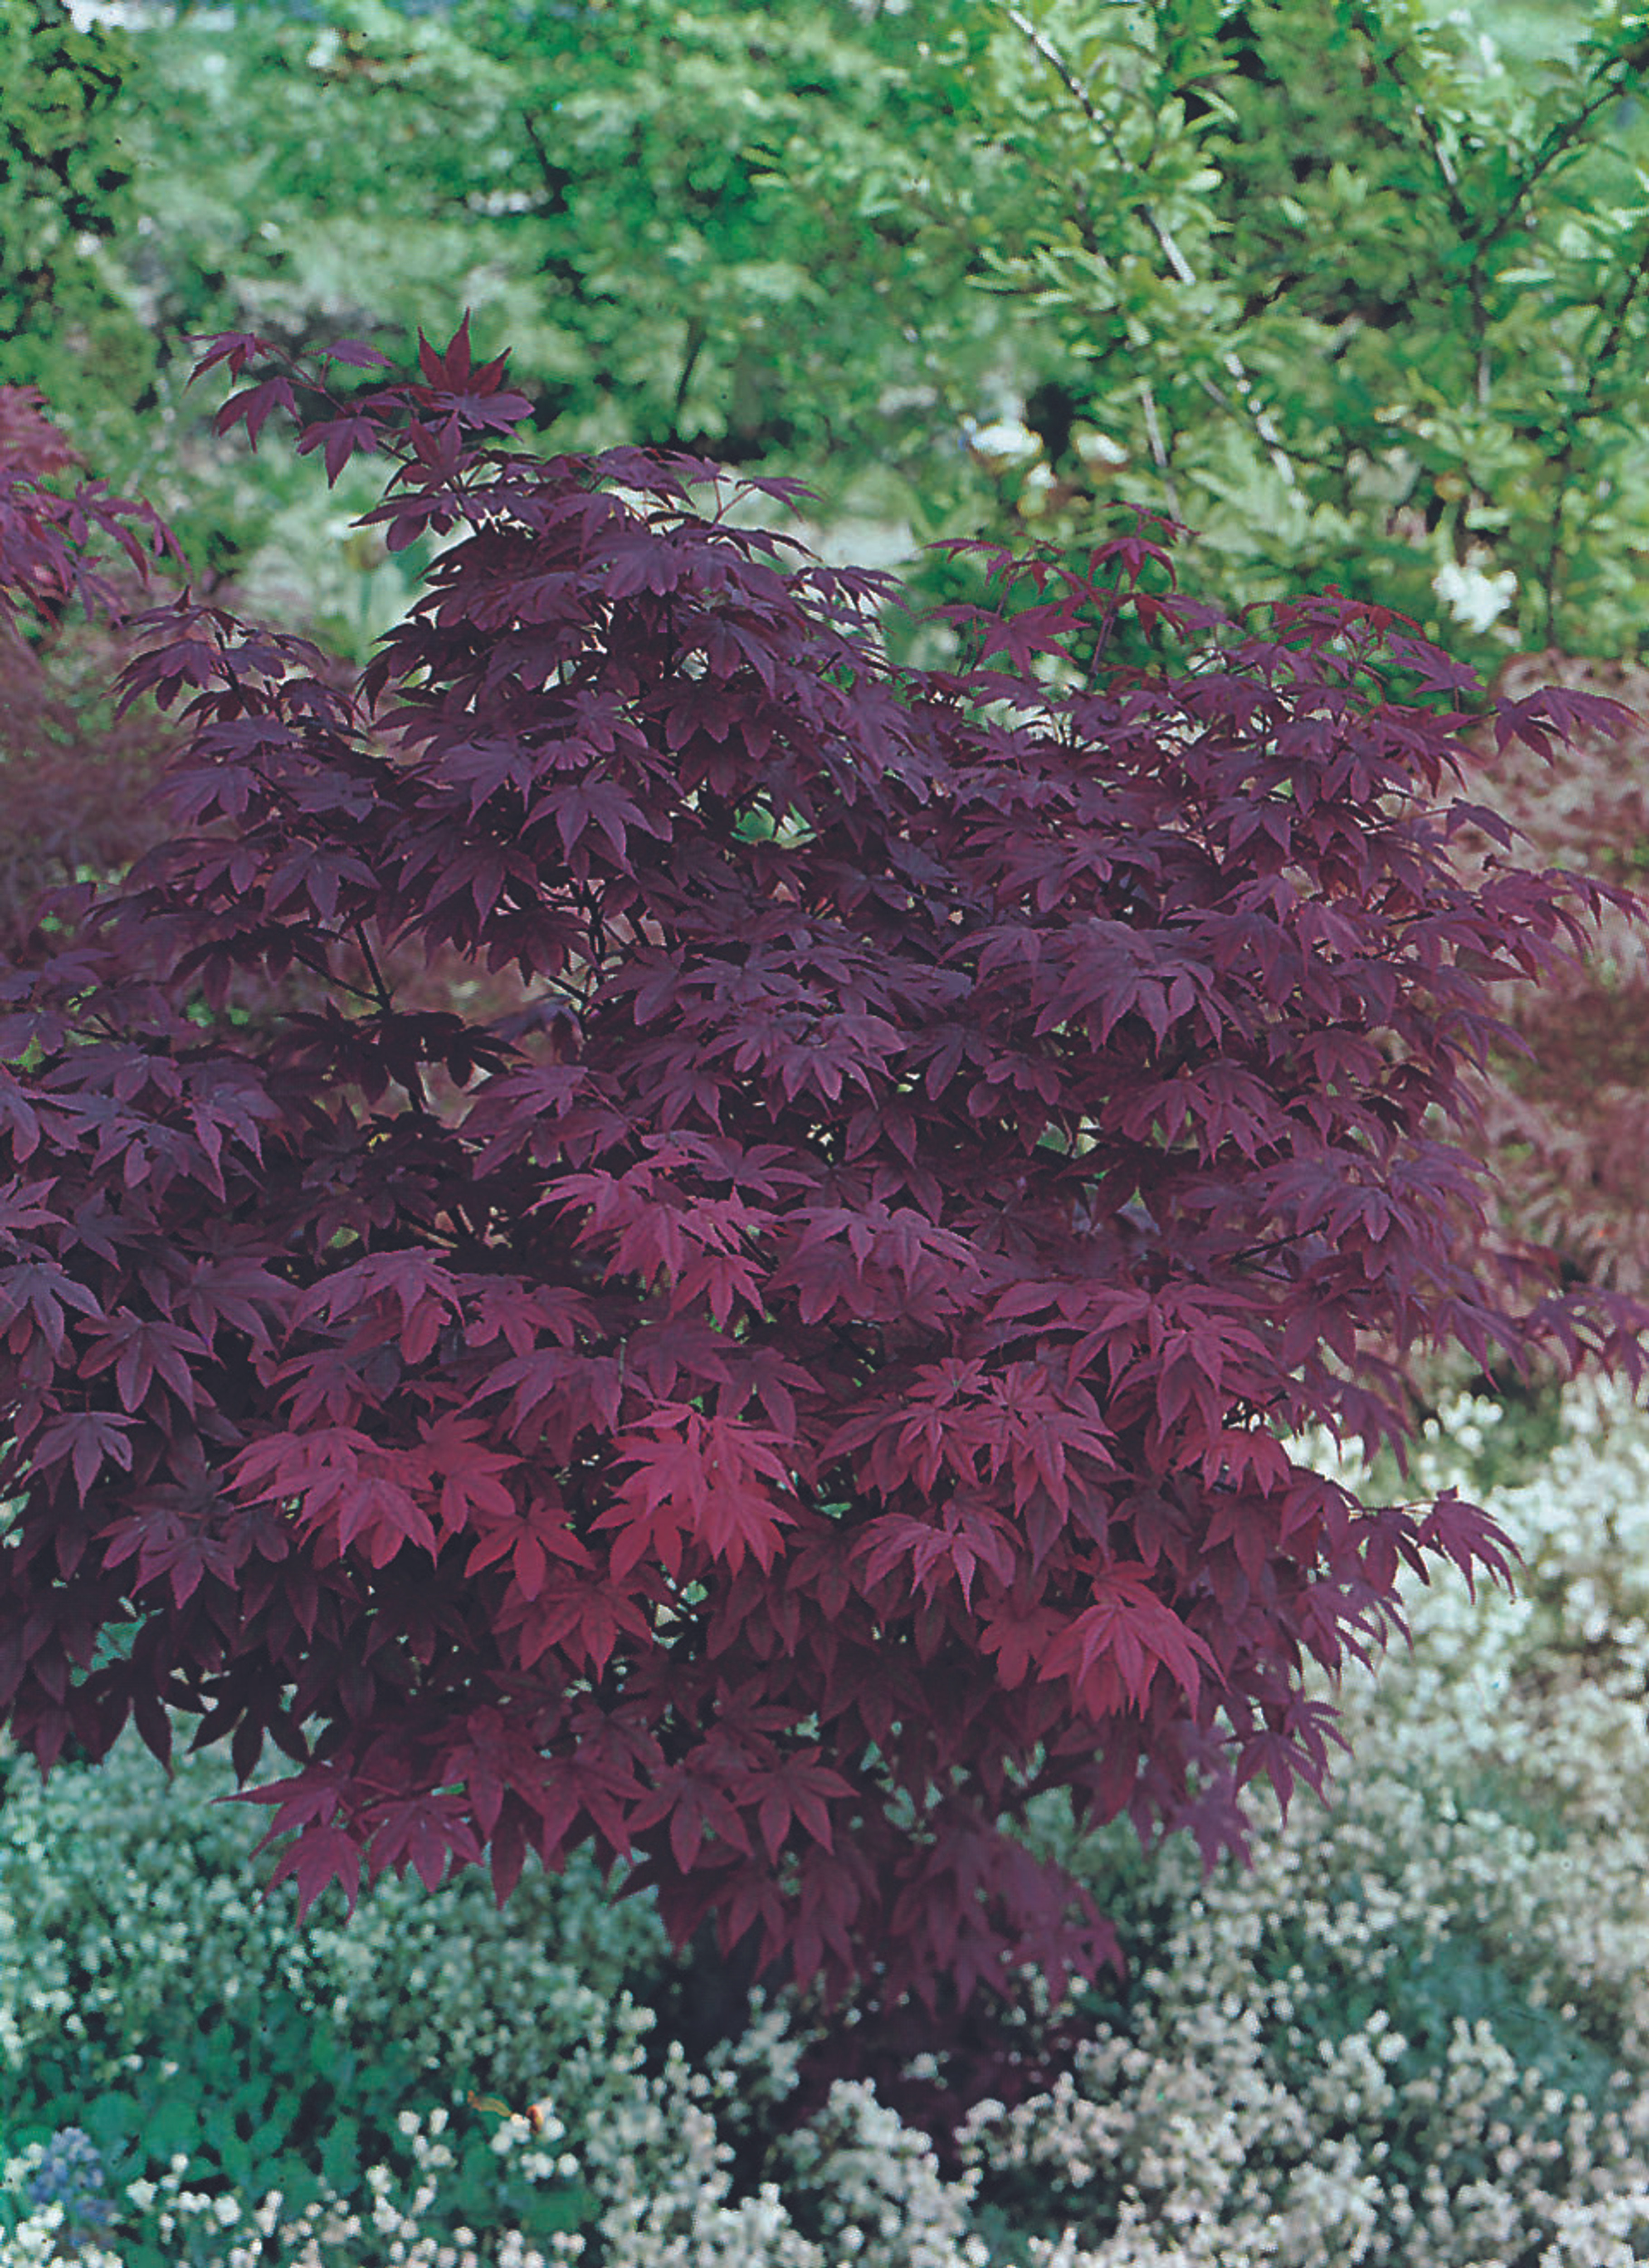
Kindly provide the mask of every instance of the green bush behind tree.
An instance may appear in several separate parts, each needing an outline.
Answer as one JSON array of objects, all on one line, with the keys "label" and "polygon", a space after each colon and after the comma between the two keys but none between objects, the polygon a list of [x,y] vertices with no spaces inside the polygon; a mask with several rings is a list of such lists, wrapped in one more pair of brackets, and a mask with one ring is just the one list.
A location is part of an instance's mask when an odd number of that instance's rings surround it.
[{"label": "green bush behind tree", "polygon": [[[8,248],[57,229],[63,278],[27,303],[28,367],[116,480],[156,482],[202,564],[230,571],[259,558],[273,593],[354,645],[394,615],[405,585],[348,527],[353,490],[330,502],[253,464],[210,475],[195,440],[211,404],[184,394],[188,332],[245,326],[294,346],[362,334],[397,351],[414,325],[443,334],[470,303],[482,336],[505,337],[552,446],[678,445],[810,481],[845,546],[874,532],[884,555],[954,533],[1034,533],[1074,544],[1119,494],[1174,513],[1196,530],[1192,577],[1250,596],[1313,579],[1399,605],[1480,659],[1520,644],[1635,654],[1649,567],[1649,468],[1634,415],[1649,365],[1649,9],[1620,1],[1480,11],[1464,23],[1410,0],[471,0],[424,14],[370,0],[247,0],[77,34],[56,0],[7,0],[2,19],[45,61],[7,85],[8,118],[61,80],[77,155],[7,177],[34,218],[5,232]],[[33,113],[11,133],[49,152]],[[114,132],[115,161],[78,152]]]},{"label": "green bush behind tree", "polygon": [[143,205],[131,193],[130,166],[121,147],[121,121],[127,109],[136,50],[121,33],[98,23],[78,29],[60,0],[0,0],[0,384],[48,383],[59,412],[77,425],[95,425],[110,402],[128,409],[151,382],[154,350],[112,261],[111,246],[136,228]]}]

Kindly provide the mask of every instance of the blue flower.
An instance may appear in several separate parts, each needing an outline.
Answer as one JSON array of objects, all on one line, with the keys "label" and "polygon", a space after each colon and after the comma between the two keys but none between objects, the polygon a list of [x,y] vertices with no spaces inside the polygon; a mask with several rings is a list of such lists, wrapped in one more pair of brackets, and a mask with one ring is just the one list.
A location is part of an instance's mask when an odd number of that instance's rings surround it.
[{"label": "blue flower", "polygon": [[106,2177],[99,2153],[89,2135],[77,2125],[60,2129],[45,2146],[40,2163],[27,2178],[24,2190],[30,2203],[40,2207],[57,2204],[63,2207],[65,2223],[70,2228],[105,2228],[112,2217],[112,2205],[101,2194]]}]

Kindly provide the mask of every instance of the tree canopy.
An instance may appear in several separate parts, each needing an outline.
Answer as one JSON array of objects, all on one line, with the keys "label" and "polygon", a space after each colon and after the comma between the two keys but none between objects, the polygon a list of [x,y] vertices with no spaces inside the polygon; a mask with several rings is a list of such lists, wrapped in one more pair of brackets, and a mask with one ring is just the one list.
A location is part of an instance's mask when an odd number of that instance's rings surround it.
[{"label": "tree canopy", "polygon": [[[1194,1825],[1210,1849],[1241,1841],[1241,1785],[1321,1781],[1333,1727],[1304,1669],[1366,1654],[1396,1621],[1401,1569],[1504,1570],[1505,1537],[1460,1498],[1366,1506],[1283,1446],[1300,1425],[1401,1440],[1405,1365],[1430,1348],[1638,1363],[1642,1309],[1610,1292],[1532,1288],[1514,1305],[1484,1259],[1483,1183],[1455,1136],[1503,987],[1536,976],[1611,890],[1513,862],[1491,812],[1457,800],[1467,673],[1384,609],[1314,596],[1229,620],[1174,593],[1167,548],[1137,524],[1071,567],[993,554],[991,602],[950,611],[954,666],[894,665],[879,626],[895,590],[740,524],[725,476],[704,460],[632,450],[543,459],[509,442],[532,409],[464,327],[400,380],[356,342],[300,365],[244,333],[207,356],[238,379],[225,430],[295,418],[313,478],[362,456],[389,478],[372,519],[392,549],[444,537],[422,599],[352,686],[311,644],[181,594],[152,611],[124,686],[182,711],[165,840],[111,889],[72,888],[0,977],[0,1479],[13,1498],[0,1557],[0,1707],[32,1754],[103,1753],[129,1720],[164,1755],[182,1712],[249,1777],[271,1740],[298,1769],[261,1792],[307,1899],[332,1879],[490,1861],[499,1893],[584,1841],[648,1885],[678,1937],[706,1920],[784,1975],[935,2003],[1105,1958],[1105,1918],[1014,1831],[1036,1793],[1064,1789],[1083,1821]],[[99,532],[165,541],[142,512],[9,474],[0,492],[0,577],[14,610],[67,598]],[[1503,740],[1621,721],[1609,702],[1557,688],[1498,711]],[[1155,659],[1123,666],[1113,638],[1129,617]],[[1495,844],[1469,873],[1454,846],[1469,823]]]}]

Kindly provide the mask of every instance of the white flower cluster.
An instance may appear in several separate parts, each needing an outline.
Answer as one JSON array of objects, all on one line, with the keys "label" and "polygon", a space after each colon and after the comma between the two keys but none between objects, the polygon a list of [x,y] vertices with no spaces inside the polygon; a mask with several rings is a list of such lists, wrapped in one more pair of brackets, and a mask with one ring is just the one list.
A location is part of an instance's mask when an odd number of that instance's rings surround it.
[{"label": "white flower cluster", "polygon": [[1450,560],[1440,565],[1432,578],[1432,589],[1455,620],[1481,633],[1492,627],[1515,601],[1519,581],[1513,570],[1487,572],[1484,563],[1491,555],[1482,546],[1473,546],[1465,564]]},{"label": "white flower cluster", "polygon": [[[0,2229],[0,2268],[28,2268],[63,2258],[65,2247],[73,2240],[68,2212],[62,2202],[33,2203],[29,2196],[29,2185],[40,2171],[47,2154],[44,2143],[29,2144],[20,2154],[6,2160],[0,2176],[0,2193],[14,2205],[13,2224],[9,2233]],[[73,2256],[84,2268],[124,2268],[117,2256],[99,2243],[77,2241]]]},{"label": "white flower cluster", "polygon": [[[441,2174],[454,2163],[453,2151],[443,2139],[449,2114],[438,2108],[424,2117],[403,2111],[398,2125],[413,2162],[409,2179],[380,2162],[366,2169],[361,2197],[342,2198],[324,2183],[320,2202],[292,2209],[277,2189],[250,2208],[224,2191],[191,2188],[188,2157],[175,2154],[158,2178],[142,2178],[127,2184],[128,2226],[136,2224],[146,2243],[185,2268],[563,2268],[585,2249],[582,2235],[562,2231],[537,2242],[517,2228],[479,2233],[463,2225],[430,2234],[422,2224],[437,2212]],[[82,2268],[126,2268],[121,2249],[77,2238],[60,2204],[26,2209],[9,2234],[0,2233],[0,2268],[33,2268],[33,2264],[71,2258]],[[22,2197],[42,2156],[42,2146],[35,2143],[5,2164],[0,2191]],[[520,2169],[532,2180],[556,2170],[554,2161],[539,2169],[529,2153]],[[526,2135],[526,2120],[510,2122]]]},{"label": "white flower cluster", "polygon": [[979,2175],[970,2169],[953,2183],[942,2178],[933,2148],[877,2099],[873,2088],[863,2081],[837,2080],[823,2111],[792,2137],[784,2156],[797,2184],[813,2192],[831,2268],[851,2260],[868,2268],[990,2268],[991,2247],[970,2228]]},{"label": "white flower cluster", "polygon": [[[1649,1430],[1617,1388],[1590,1387],[1571,1396],[1568,1433],[1533,1481],[1496,1491],[1490,1505],[1526,1555],[1517,1599],[1440,1580],[1409,1601],[1414,1643],[1342,1696],[1352,1749],[1328,1810],[1305,1800],[1256,1837],[1256,1866],[1203,1879],[1194,1854],[1169,1845],[1152,1867],[1149,1889],[1167,1912],[1152,1965],[1135,1980],[1124,2020],[1098,2026],[1058,2086],[1012,2111],[981,2104],[967,2129],[967,2154],[990,2182],[1014,2176],[1066,2204],[1064,2234],[1029,2243],[1037,2268],[1223,2268],[1248,2259],[1281,2267],[1486,2268],[1515,2257],[1550,2268],[1626,2268],[1649,2253]],[[1416,1496],[1471,1481],[1500,1409],[1459,1401],[1431,1428],[1408,1484]]]},{"label": "white flower cluster", "polygon": [[261,1898],[247,1852],[265,1822],[248,1808],[213,1802],[233,1785],[221,1757],[182,1756],[170,1782],[140,1744],[128,1740],[92,1771],[66,1766],[42,1787],[31,1770],[11,1773],[0,1832],[0,2070],[23,2071],[67,2037],[81,2043],[97,2084],[119,2087],[180,2005],[249,2010],[278,1992],[316,2015],[346,2021],[357,2038],[396,2038],[431,2073],[486,2065],[495,2088],[524,2097],[571,2048],[632,2022],[620,2006],[622,1977],[660,1959],[665,1940],[654,1913],[639,1901],[613,1902],[588,1854],[576,1854],[561,1878],[529,1873],[501,1916],[483,1875],[472,1870],[431,1896],[414,1880],[385,1880],[350,1918],[329,1897],[300,1926],[291,1894]]}]

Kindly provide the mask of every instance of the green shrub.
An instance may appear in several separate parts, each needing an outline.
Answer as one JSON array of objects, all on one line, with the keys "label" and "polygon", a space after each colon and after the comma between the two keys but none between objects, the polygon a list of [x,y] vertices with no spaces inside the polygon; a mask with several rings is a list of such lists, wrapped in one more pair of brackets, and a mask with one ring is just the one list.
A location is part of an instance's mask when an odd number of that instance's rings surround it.
[{"label": "green shrub", "polygon": [[[661,1964],[663,1935],[647,1906],[612,1903],[590,1863],[529,1883],[504,1921],[479,1876],[435,1894],[387,1882],[347,1922],[336,1894],[300,1925],[288,1885],[260,1901],[250,1889],[247,1853],[264,1822],[243,1808],[213,1801],[233,1786],[226,1764],[205,1756],[184,1759],[173,1779],[134,1742],[94,1771],[69,1765],[44,1788],[14,1762],[0,1821],[0,2073],[8,2142],[15,2150],[78,2124],[99,2147],[112,2187],[164,2180],[187,2161],[190,2192],[257,2201],[278,2189],[289,2214],[355,2191],[386,2151],[408,2157],[401,2115],[454,2121],[440,2147],[454,2152],[440,2183],[447,2220],[550,2234],[582,2218],[588,2200],[565,2175],[531,2184],[490,2146],[494,2120],[461,2109],[471,2088],[526,2105],[578,2057],[617,2059],[644,2021],[625,1994],[626,1981]],[[153,2242],[129,2245],[128,2268],[171,2268],[173,2235],[157,2225]]]}]

